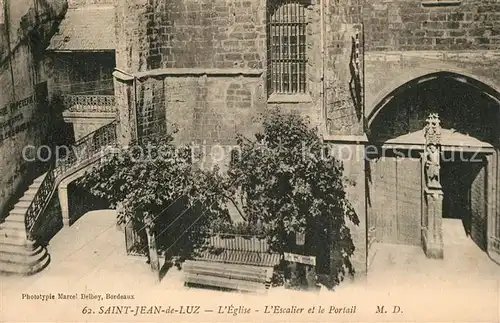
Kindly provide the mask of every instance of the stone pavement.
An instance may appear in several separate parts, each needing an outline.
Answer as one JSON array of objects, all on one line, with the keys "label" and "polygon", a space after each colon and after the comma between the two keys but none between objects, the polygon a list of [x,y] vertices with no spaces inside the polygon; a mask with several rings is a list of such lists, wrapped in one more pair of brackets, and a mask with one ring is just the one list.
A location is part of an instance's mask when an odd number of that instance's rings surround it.
[{"label": "stone pavement", "polygon": [[88,280],[99,279],[100,274],[111,271],[119,271],[129,266],[130,271],[138,270],[137,274],[144,270],[144,274],[148,274],[147,267],[142,266],[143,260],[139,261],[134,258],[125,257],[123,233],[116,229],[116,216],[115,211],[109,211],[98,211],[90,212],[69,228],[63,228],[50,242],[48,249],[51,259],[49,266],[39,275],[21,278],[14,276],[2,277],[2,290],[7,291],[13,289],[19,290],[27,287],[31,289],[40,286],[54,285],[60,288],[73,287]]},{"label": "stone pavement", "polygon": [[[334,292],[307,293],[280,289],[271,289],[267,297],[183,287],[182,271],[172,268],[159,284],[143,258],[126,256],[124,235],[115,225],[115,211],[95,211],[87,214],[70,227],[62,229],[50,243],[49,250],[52,257],[50,265],[41,273],[31,277],[0,277],[1,300],[0,305],[0,322],[82,322],[86,321],[105,322],[165,322],[165,317],[154,316],[98,314],[112,306],[130,305],[134,307],[159,305],[164,307],[201,306],[200,311],[210,310],[198,316],[173,315],[169,320],[193,322],[198,320],[223,322],[241,319],[248,321],[250,316],[240,315],[216,314],[220,305],[225,312],[224,306],[246,306],[260,312],[252,312],[251,321],[304,321],[329,322],[333,320],[367,322],[426,321],[500,322],[500,267],[493,263],[466,238],[445,247],[445,260],[427,260],[419,247],[378,245],[378,251],[367,278],[367,282],[344,283]],[[328,307],[333,306],[337,308],[357,306],[356,314],[308,315],[306,310],[301,314],[285,314],[275,315],[265,314],[266,306]],[[113,294],[132,295],[134,300],[57,300],[58,293],[100,295]],[[56,301],[22,300],[22,293],[33,294],[55,294]],[[384,305],[387,311],[392,311],[394,305],[400,306],[401,314],[374,314],[379,305]],[[82,313],[89,308],[95,312],[91,315]]]},{"label": "stone pavement", "polygon": [[427,259],[421,247],[413,246],[375,244],[377,252],[369,271],[368,280],[369,284],[375,285],[380,283],[400,286],[405,284],[410,285],[416,283],[410,279],[420,280],[419,285],[446,284],[465,286],[471,284],[477,287],[483,284],[487,286],[495,285],[500,280],[500,267],[489,258],[486,252],[482,251],[463,231],[461,221],[454,219],[444,219],[443,229],[444,243],[444,260]]},{"label": "stone pavement", "polygon": [[407,291],[407,297],[424,300],[423,309],[438,308],[441,314],[436,317],[437,312],[427,314],[425,309],[422,313],[427,320],[449,321],[446,316],[452,311],[460,321],[469,322],[500,322],[500,266],[495,263],[469,238],[465,234],[460,220],[450,219],[444,219],[443,227],[444,245],[444,260],[427,259],[421,247],[383,244],[377,244],[373,246],[377,251],[374,260],[369,268],[366,287],[370,290],[385,290],[396,293]]},{"label": "stone pavement", "polygon": [[[0,288],[2,292],[2,303],[6,303],[6,298],[19,300],[23,293],[33,294],[50,292],[54,293],[97,292],[102,290],[111,293],[123,293],[133,289],[149,288],[156,285],[153,277],[143,259],[126,256],[124,244],[124,234],[116,228],[116,211],[94,211],[87,214],[69,228],[64,228],[52,239],[48,248],[51,259],[49,266],[39,274],[28,277],[19,277],[13,276],[1,277]],[[23,305],[29,306],[32,313],[39,305],[44,312],[46,303],[31,301]],[[29,321],[30,312],[16,310],[16,320],[24,321],[23,315],[29,315],[25,319]],[[2,314],[6,314],[4,306]]]}]

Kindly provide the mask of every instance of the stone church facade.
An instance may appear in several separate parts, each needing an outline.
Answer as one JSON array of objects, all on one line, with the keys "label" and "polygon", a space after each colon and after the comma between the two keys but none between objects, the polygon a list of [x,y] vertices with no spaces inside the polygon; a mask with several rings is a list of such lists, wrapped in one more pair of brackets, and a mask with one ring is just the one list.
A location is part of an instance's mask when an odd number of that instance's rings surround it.
[{"label": "stone church facade", "polygon": [[[5,170],[0,206],[7,211],[7,201],[22,180],[23,161],[12,162],[26,144],[40,144],[52,119],[43,108],[53,97],[61,79],[79,83],[68,94],[89,96],[93,98],[75,97],[77,103],[63,113],[65,120],[72,123],[78,139],[84,138],[97,127],[116,118],[118,141],[129,146],[136,138],[178,126],[177,141],[184,143],[233,146],[237,132],[250,136],[260,127],[253,117],[276,107],[308,117],[329,146],[350,154],[344,161],[345,175],[357,185],[348,187],[348,195],[361,222],[351,230],[356,248],[352,261],[358,274],[366,273],[374,253],[373,246],[382,243],[421,246],[429,256],[441,257],[447,241],[443,231],[445,218],[462,219],[466,234],[492,258],[500,261],[500,154],[500,81],[498,77],[500,70],[500,2],[493,0],[115,0],[73,0],[69,6],[62,0],[39,1],[36,10],[24,1],[21,11],[10,1],[0,26],[4,62],[0,74],[0,82],[6,90],[0,109],[2,125],[1,166]],[[426,177],[426,121],[431,114],[438,114],[440,122],[439,161],[440,193],[429,192]],[[67,57],[69,62],[77,61],[83,54],[96,73],[86,70],[70,75],[49,59]],[[58,188],[63,216],[68,213],[68,198],[64,187],[78,175],[69,171],[51,185]],[[86,20],[85,10],[114,23],[114,28],[106,28],[107,42],[95,39],[87,30],[99,31],[98,20]],[[11,221],[3,229],[24,236],[26,206],[10,215]],[[44,44],[33,42],[37,34],[18,21],[32,21],[46,27]],[[28,126],[19,118],[37,111]],[[35,56],[42,44],[52,55]],[[77,19],[82,30],[74,31],[72,19]],[[103,64],[93,57],[112,57]],[[105,90],[90,84],[105,82]]]},{"label": "stone church facade", "polygon": [[[442,157],[449,156],[441,165],[444,199],[442,205],[444,216],[467,209],[468,231],[478,246],[498,259],[500,246],[500,194],[497,188],[499,183],[500,111],[499,101],[500,5],[497,1],[471,0],[454,1],[404,0],[399,1],[315,0],[284,0],[148,1],[116,1],[116,68],[114,74],[120,139],[125,145],[136,138],[176,124],[180,130],[176,139],[181,142],[232,145],[237,132],[250,135],[258,127],[252,117],[275,107],[309,117],[327,143],[358,156],[344,161],[346,175],[357,184],[349,189],[349,196],[361,221],[352,231],[356,249],[353,259],[357,272],[363,274],[368,270],[373,242],[422,246],[426,204],[423,160],[425,119],[432,113],[438,113],[443,130],[441,147]],[[436,224],[435,233],[442,236],[442,224]],[[458,152],[469,157],[455,162]],[[459,181],[461,172],[467,174],[466,180]],[[478,156],[478,161],[471,162],[471,155]]]}]

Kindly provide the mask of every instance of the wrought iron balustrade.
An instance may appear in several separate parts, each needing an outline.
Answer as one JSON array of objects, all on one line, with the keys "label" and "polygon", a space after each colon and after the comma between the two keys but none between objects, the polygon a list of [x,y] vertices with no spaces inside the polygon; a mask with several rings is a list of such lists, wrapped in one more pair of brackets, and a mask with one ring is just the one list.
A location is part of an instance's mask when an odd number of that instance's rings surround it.
[{"label": "wrought iron balustrade", "polygon": [[55,175],[54,168],[51,167],[49,171],[46,174],[31,203],[26,212],[25,218],[26,232],[29,240],[31,237],[31,233],[40,214],[42,214],[44,210],[48,203],[49,197],[52,193],[55,185]]},{"label": "wrought iron balustrade", "polygon": [[116,104],[114,95],[72,95],[71,94],[62,96],[64,105],[69,111],[76,112],[115,112],[116,110],[115,104]]},{"label": "wrought iron balustrade", "polygon": [[44,212],[51,199],[53,194],[61,180],[91,163],[97,158],[102,158],[108,151],[104,148],[115,146],[117,141],[116,130],[116,121],[113,121],[82,138],[75,143],[68,155],[61,159],[52,161],[50,167],[26,212],[25,222],[28,239],[32,240],[36,224]]}]

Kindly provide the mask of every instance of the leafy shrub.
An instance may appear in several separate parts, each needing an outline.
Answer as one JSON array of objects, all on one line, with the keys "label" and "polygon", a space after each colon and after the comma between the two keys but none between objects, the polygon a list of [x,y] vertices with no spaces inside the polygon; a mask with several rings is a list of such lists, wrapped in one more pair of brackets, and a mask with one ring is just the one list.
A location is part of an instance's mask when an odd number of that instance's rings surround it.
[{"label": "leafy shrub", "polygon": [[[332,156],[325,157],[325,145],[318,133],[318,129],[311,127],[309,120],[295,114],[283,113],[277,108],[262,117],[263,130],[255,134],[255,142],[239,135],[237,140],[241,150],[241,158],[233,159],[228,174],[235,186],[234,191],[244,194],[246,202],[243,208],[249,222],[254,223],[258,222],[263,223],[271,250],[279,253],[293,252],[317,255],[318,260],[328,265],[335,283],[339,283],[346,274],[354,274],[354,269],[350,260],[355,248],[346,221],[350,221],[358,226],[359,221],[345,191],[346,185],[350,183],[343,175],[343,164]],[[299,249],[295,242],[295,235],[298,231],[305,233],[305,245]],[[330,246],[330,252],[339,255],[338,261],[331,263],[328,255],[317,253]]]}]

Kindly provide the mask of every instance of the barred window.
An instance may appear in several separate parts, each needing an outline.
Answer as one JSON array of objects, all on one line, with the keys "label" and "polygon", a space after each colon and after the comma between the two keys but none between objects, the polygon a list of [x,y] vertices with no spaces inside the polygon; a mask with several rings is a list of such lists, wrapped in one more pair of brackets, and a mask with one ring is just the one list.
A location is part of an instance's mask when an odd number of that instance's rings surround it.
[{"label": "barred window", "polygon": [[305,8],[300,0],[283,0],[279,1],[272,1],[268,9],[267,31],[268,33],[268,65],[267,78],[268,94],[277,93],[301,93],[306,92],[306,28],[307,24],[306,19]]}]

